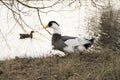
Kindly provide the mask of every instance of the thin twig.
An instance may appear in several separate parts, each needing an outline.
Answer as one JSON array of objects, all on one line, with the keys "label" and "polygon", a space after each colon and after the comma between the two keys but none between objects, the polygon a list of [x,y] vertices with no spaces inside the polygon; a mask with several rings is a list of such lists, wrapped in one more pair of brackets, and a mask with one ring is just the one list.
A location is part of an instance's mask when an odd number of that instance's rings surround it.
[{"label": "thin twig", "polygon": [[24,6],[29,7],[27,8],[38,9],[43,9],[52,7],[57,4],[60,3],[59,0],[56,1],[56,2],[49,6],[43,7],[45,6],[41,7],[36,7],[28,5],[24,3],[19,0],[16,0],[16,1]]},{"label": "thin twig", "polygon": [[16,17],[14,12],[13,11],[13,16],[17,23],[19,24],[23,31],[27,32],[24,28],[24,27],[19,21]]},{"label": "thin twig", "polygon": [[6,36],[13,31],[13,30],[16,26],[17,22],[16,22],[12,28],[11,30],[10,28],[10,31],[4,36]]},{"label": "thin twig", "polygon": [[43,13],[56,12],[64,12],[69,11],[67,12],[74,11],[78,8],[74,8],[69,10],[65,9],[67,10],[63,10],[62,8],[58,10],[50,10],[45,12],[45,11],[38,10]]},{"label": "thin twig", "polygon": [[3,38],[6,43],[6,44],[10,50],[10,47],[4,35],[1,30],[0,28],[0,32]]},{"label": "thin twig", "polygon": [[41,24],[45,30],[51,35],[53,35],[46,29],[45,29],[43,23],[42,23],[39,11],[39,9],[37,9],[38,17]]},{"label": "thin twig", "polygon": [[[94,7],[98,8],[99,9],[103,8],[101,9],[103,9],[106,7],[101,5],[99,4],[98,4],[93,0],[91,0],[92,3]],[[100,7],[100,8],[99,8],[99,7]]]},{"label": "thin twig", "polygon": [[18,13],[11,8],[6,4],[4,4],[6,3],[1,0],[2,3],[9,9],[13,12],[17,14],[20,14]]}]

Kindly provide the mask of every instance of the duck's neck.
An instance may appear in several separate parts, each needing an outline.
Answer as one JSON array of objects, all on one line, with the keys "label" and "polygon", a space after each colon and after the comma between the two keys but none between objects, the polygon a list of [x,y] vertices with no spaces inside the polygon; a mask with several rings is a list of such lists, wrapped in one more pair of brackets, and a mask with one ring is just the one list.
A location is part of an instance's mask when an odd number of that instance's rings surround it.
[{"label": "duck's neck", "polygon": [[54,34],[61,34],[61,31],[59,27],[58,27],[54,29]]},{"label": "duck's neck", "polygon": [[33,37],[33,33],[31,31],[30,36],[32,39]]},{"label": "duck's neck", "polygon": [[33,35],[33,32],[31,32],[30,35]]}]

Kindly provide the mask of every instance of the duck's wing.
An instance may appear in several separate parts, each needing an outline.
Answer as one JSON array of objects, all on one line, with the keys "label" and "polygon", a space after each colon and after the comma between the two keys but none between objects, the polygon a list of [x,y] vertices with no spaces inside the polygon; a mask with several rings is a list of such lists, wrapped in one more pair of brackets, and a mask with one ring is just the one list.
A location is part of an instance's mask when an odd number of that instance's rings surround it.
[{"label": "duck's wing", "polygon": [[95,39],[88,39],[80,38],[77,38],[73,39],[69,39],[64,42],[67,46],[66,48],[68,51],[68,48],[70,52],[71,48],[73,48],[73,52],[75,48],[78,48],[79,52],[81,50],[87,49],[93,44],[94,40]]},{"label": "duck's wing", "polygon": [[78,37],[65,36],[61,36],[63,41],[65,41],[69,39],[74,39]]}]

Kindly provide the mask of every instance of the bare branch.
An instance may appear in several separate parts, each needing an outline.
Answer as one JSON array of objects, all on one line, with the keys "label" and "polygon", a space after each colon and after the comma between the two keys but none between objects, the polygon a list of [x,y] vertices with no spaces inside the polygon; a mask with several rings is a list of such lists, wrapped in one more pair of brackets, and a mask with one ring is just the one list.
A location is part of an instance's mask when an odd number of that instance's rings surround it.
[{"label": "bare branch", "polygon": [[61,2],[58,2],[61,0],[58,0],[54,3],[52,5],[48,6],[44,7],[46,6],[40,7],[36,7],[28,5],[24,3],[19,0],[16,0],[16,1],[24,6],[29,7],[27,8],[38,9],[43,9],[52,7]]},{"label": "bare branch", "polygon": [[13,29],[16,27],[17,21],[12,28],[5,36],[6,36],[13,31]]},{"label": "bare branch", "polygon": [[1,0],[2,3],[9,9],[13,12],[17,14],[20,14],[18,13],[11,8],[4,2]]},{"label": "bare branch", "polygon": [[92,3],[94,7],[99,8],[97,9],[102,9],[100,8],[104,9],[106,7],[104,6],[103,6],[99,4],[98,4],[93,0],[91,0]]},{"label": "bare branch", "polygon": [[3,38],[6,43],[7,46],[10,50],[10,47],[7,41],[7,40],[1,30],[0,28],[0,32]]},{"label": "bare branch", "polygon": [[[37,9],[38,17],[40,22],[44,29],[44,26],[41,19],[39,11],[39,9]],[[46,28],[45,30],[51,35],[52,35]]]},{"label": "bare branch", "polygon": [[19,24],[23,31],[27,32],[24,28],[24,27],[19,21],[16,17],[15,13],[13,11],[13,16],[16,22]]},{"label": "bare branch", "polygon": [[77,0],[73,0],[73,1],[69,3],[69,7],[70,6]]}]

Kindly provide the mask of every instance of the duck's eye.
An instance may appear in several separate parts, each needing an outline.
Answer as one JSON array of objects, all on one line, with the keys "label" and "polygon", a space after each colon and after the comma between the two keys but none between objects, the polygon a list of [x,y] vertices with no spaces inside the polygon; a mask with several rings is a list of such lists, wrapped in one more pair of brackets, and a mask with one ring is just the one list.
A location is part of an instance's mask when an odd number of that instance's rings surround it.
[{"label": "duck's eye", "polygon": [[49,23],[48,26],[51,27],[52,25],[52,23]]}]

